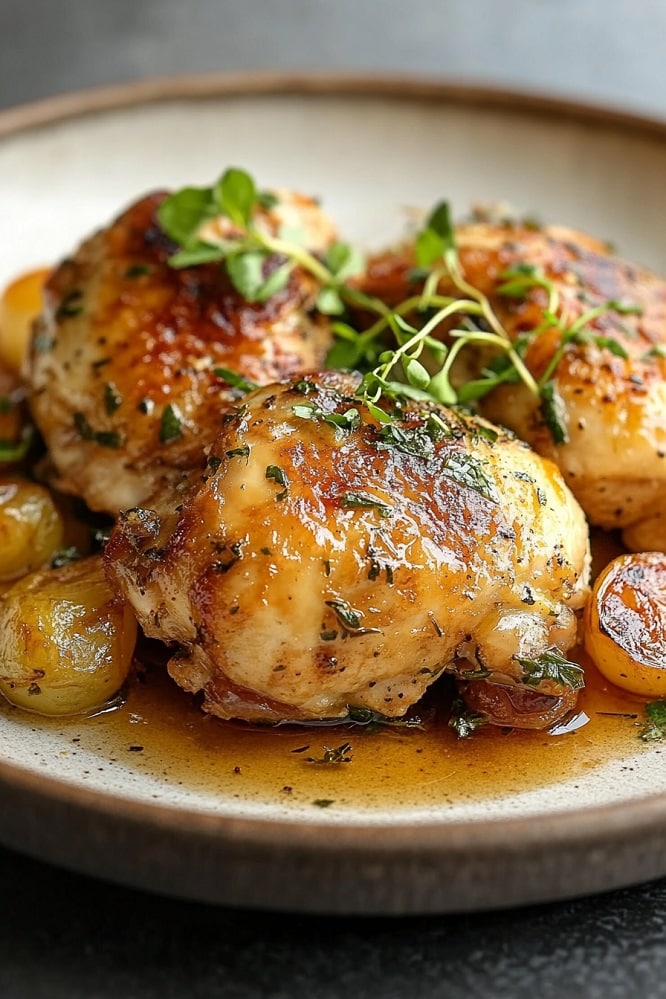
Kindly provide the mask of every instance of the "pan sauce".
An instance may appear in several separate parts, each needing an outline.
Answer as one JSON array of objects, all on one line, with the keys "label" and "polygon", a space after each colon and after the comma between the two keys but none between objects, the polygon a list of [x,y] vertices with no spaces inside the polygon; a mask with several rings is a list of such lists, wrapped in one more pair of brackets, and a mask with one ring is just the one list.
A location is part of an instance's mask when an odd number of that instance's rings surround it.
[{"label": "pan sauce", "polygon": [[[512,795],[579,777],[609,761],[635,755],[644,746],[639,737],[644,718],[643,701],[611,686],[603,679],[581,648],[570,655],[586,669],[586,687],[579,696],[576,716],[562,734],[482,727],[463,740],[447,725],[451,692],[446,678],[435,684],[422,703],[423,728],[352,726],[283,726],[268,728],[218,720],[201,712],[197,700],[176,686],[161,666],[147,662],[130,684],[124,703],[90,718],[52,719],[22,715],[34,730],[60,731],[64,756],[90,754],[98,760],[97,774],[122,766],[155,779],[160,784],[231,799],[269,803],[312,805],[314,815],[322,808],[367,809],[410,809],[421,806],[439,807]],[[594,536],[595,569],[605,564],[619,551],[613,536]],[[321,763],[327,750],[339,750],[340,762]],[[17,711],[4,702],[3,711]]]}]

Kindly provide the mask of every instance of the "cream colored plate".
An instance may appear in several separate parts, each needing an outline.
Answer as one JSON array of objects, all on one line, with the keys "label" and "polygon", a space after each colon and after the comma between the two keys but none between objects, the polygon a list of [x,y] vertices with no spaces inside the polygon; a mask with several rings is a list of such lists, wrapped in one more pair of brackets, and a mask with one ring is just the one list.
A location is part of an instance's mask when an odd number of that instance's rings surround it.
[{"label": "cream colored plate", "polygon": [[[521,213],[590,230],[620,246],[623,253],[666,274],[666,127],[613,114],[509,95],[442,87],[417,82],[267,78],[161,81],[52,101],[0,114],[0,284],[29,267],[50,264],[138,195],[154,187],[209,183],[228,165],[245,166],[263,186],[288,186],[320,196],[347,239],[376,248],[398,238],[416,213],[445,196],[461,214],[474,202],[504,200]],[[118,757],[102,725],[74,744],[72,726],[44,727],[7,710],[0,714],[0,783],[3,788],[0,837],[7,844],[87,872],[162,891],[221,902],[320,911],[375,912],[426,912],[521,903],[589,892],[666,874],[666,770],[659,746],[647,750],[640,744],[611,762],[593,763],[581,774],[485,799],[473,797],[446,805],[430,796],[369,794],[367,804],[313,809],[311,801],[258,791],[245,795],[170,771],[169,760]]]}]

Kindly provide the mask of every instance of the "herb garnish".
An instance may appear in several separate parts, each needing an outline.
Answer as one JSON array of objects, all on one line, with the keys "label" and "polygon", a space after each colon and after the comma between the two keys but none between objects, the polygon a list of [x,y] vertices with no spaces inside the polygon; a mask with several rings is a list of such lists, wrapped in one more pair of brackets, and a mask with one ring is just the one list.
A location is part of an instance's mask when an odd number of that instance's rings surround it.
[{"label": "herb garnish", "polygon": [[345,509],[373,509],[377,511],[381,517],[386,518],[390,517],[393,511],[391,506],[387,504],[367,493],[356,491],[345,491],[340,498],[341,506]]},{"label": "herb garnish", "polygon": [[221,367],[217,367],[213,369],[214,376],[224,380],[231,388],[236,388],[243,393],[248,393],[258,388],[258,384],[250,381],[237,373],[229,369]]},{"label": "herb garnish", "polygon": [[[589,325],[607,312],[636,313],[640,311],[633,303],[611,300],[588,310],[568,325],[563,315],[556,285],[533,265],[519,263],[501,274],[497,292],[504,297],[524,298],[536,289],[547,297],[540,326],[512,340],[496,314],[487,296],[467,281],[460,265],[449,207],[445,201],[438,203],[415,238],[415,280],[423,284],[422,290],[392,308],[348,282],[364,268],[361,256],[346,243],[335,242],[321,258],[309,251],[298,234],[284,230],[275,235],[260,224],[261,212],[276,204],[276,197],[259,192],[250,174],[232,167],[210,188],[184,188],[163,201],[158,213],[161,226],[180,248],[169,260],[172,266],[181,268],[217,260],[224,267],[232,284],[249,302],[263,302],[285,287],[294,268],[306,270],[321,285],[316,305],[321,312],[340,317],[332,325],[336,340],[327,357],[327,367],[357,369],[365,374],[356,394],[379,423],[391,424],[392,418],[384,407],[387,401],[434,400],[445,405],[472,404],[504,382],[523,382],[538,400],[542,417],[556,444],[568,441],[562,403],[552,379],[569,343],[593,343],[621,357],[627,356],[621,344],[612,337],[594,334]],[[471,344],[492,349],[496,354],[477,377],[455,388],[450,377],[458,355]],[[554,327],[559,334],[559,345],[538,381],[522,360],[531,340],[540,333]],[[345,320],[350,307],[378,317],[368,328],[360,332]],[[294,407],[295,415],[334,422],[340,414],[323,415],[314,407]],[[217,235],[211,221],[223,215],[232,223],[223,236]],[[450,325],[448,346],[436,337],[442,324]],[[387,350],[385,334],[392,334],[395,346]],[[440,294],[440,287],[453,285],[453,294]]]},{"label": "herb garnish", "polygon": [[122,405],[122,399],[116,387],[113,383],[109,382],[104,384],[104,402],[105,410],[108,415],[112,415]]},{"label": "herb garnish", "polygon": [[175,404],[169,403],[164,409],[162,413],[160,422],[159,439],[161,443],[170,443],[182,437],[183,431],[183,419],[180,410]]},{"label": "herb garnish", "polygon": [[666,698],[655,701],[645,704],[646,723],[640,735],[644,741],[657,741],[666,738]]},{"label": "herb garnish", "polygon": [[19,441],[0,439],[0,464],[18,462],[25,458],[35,437],[35,433],[34,429],[30,424],[23,428]]},{"label": "herb garnish", "polygon": [[366,628],[362,626],[361,622],[364,616],[363,612],[352,607],[349,602],[341,598],[325,600],[325,604],[331,608],[335,614],[339,622],[345,630],[345,632],[357,636],[373,633],[380,633],[382,629],[376,628]]},{"label": "herb garnish", "polygon": [[282,501],[287,497],[288,491],[289,481],[283,469],[275,465],[267,466],[265,475],[267,479],[271,479],[284,488],[275,497],[276,501]]},{"label": "herb garnish", "polygon": [[454,729],[459,738],[465,738],[469,736],[478,728],[486,724],[488,720],[485,715],[478,714],[470,711],[465,704],[462,698],[456,698],[451,705],[451,712],[448,723],[448,726]]},{"label": "herb garnish", "polygon": [[121,435],[115,431],[97,431],[92,428],[84,413],[77,411],[74,415],[74,424],[78,433],[82,440],[95,443],[101,446],[115,449],[121,447],[122,443]]},{"label": "herb garnish", "polygon": [[534,658],[526,658],[516,657],[523,670],[523,682],[526,686],[535,687],[545,680],[551,680],[562,686],[570,687],[575,690],[582,689],[584,685],[584,671],[578,664],[568,661],[557,649],[550,649],[543,652]]}]

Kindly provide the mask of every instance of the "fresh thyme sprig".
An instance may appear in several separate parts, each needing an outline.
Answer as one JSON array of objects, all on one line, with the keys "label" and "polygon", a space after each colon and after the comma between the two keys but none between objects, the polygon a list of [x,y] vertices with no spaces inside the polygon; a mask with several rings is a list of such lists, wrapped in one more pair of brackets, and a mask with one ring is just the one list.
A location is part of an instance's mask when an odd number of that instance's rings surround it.
[{"label": "fresh thyme sprig", "polygon": [[[530,263],[518,264],[503,273],[497,291],[502,296],[524,298],[537,288],[548,296],[541,324],[533,330],[512,340],[485,294],[466,280],[460,264],[449,206],[443,201],[434,208],[414,242],[416,273],[423,282],[421,291],[392,307],[354,286],[349,280],[363,271],[362,256],[344,242],[334,242],[322,256],[309,251],[300,234],[283,229],[275,233],[266,227],[265,214],[278,203],[275,195],[259,192],[250,174],[232,167],[210,188],[184,188],[165,200],[158,212],[161,226],[180,248],[169,260],[177,268],[213,262],[222,262],[233,286],[250,302],[264,302],[286,286],[296,266],[308,272],[320,285],[317,309],[337,318],[331,325],[336,338],[327,358],[328,367],[360,370],[364,375],[356,394],[380,423],[391,423],[392,416],[383,408],[388,400],[433,400],[445,405],[472,405],[503,382],[523,382],[538,400],[542,416],[556,444],[568,441],[564,408],[553,377],[569,343],[592,342],[626,358],[625,350],[615,339],[592,333],[590,324],[606,312],[637,312],[634,306],[613,300],[595,307],[567,324],[555,284]],[[469,345],[490,347],[494,356],[478,377],[455,387],[452,380],[454,363]],[[524,362],[525,351],[535,336],[553,327],[559,331],[559,344],[538,380]],[[365,330],[358,330],[347,321],[349,310],[360,310],[377,317]],[[435,335],[444,324],[450,325],[448,345]],[[222,215],[232,224],[216,232],[212,222]],[[442,294],[439,289],[453,285],[454,294]],[[394,346],[386,345],[390,334]]]}]

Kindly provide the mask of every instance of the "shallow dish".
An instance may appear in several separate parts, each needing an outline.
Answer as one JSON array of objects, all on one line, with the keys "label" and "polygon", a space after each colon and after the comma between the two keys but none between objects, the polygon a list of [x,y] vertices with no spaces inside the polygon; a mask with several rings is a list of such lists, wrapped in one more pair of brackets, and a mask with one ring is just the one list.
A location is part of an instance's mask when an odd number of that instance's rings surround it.
[{"label": "shallow dish", "polygon": [[[122,719],[42,723],[6,708],[0,712],[0,839],[7,845],[83,872],[162,892],[221,903],[313,912],[414,913],[515,905],[594,892],[666,874],[666,770],[658,743],[646,747],[634,730],[609,752],[580,732],[559,737],[578,748],[535,758],[531,779],[492,777],[493,759],[487,760],[476,794],[442,794],[449,775],[440,758],[428,758],[416,783],[395,790],[405,777],[396,751],[364,792],[347,793],[340,774],[326,774],[313,800],[311,769],[307,794],[285,794],[286,779],[279,765],[254,783],[229,776],[244,777],[227,742],[215,760],[199,744],[201,730],[182,707],[169,714],[170,742],[153,738],[140,709],[130,705]],[[30,267],[50,264],[135,197],[151,188],[210,183],[226,165],[243,165],[265,186],[290,186],[320,196],[346,238],[367,247],[380,247],[399,237],[415,212],[446,196],[460,215],[474,202],[506,201],[521,213],[582,228],[613,241],[628,256],[665,274],[666,125],[547,100],[405,80],[208,77],[146,83],[48,101],[0,114],[0,284]],[[291,755],[299,746],[276,734],[276,748]],[[323,734],[306,733],[300,742],[326,743]],[[495,763],[511,769],[511,756],[502,749]],[[401,734],[407,755],[417,746]]]}]

